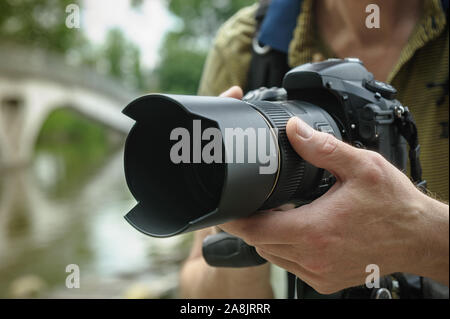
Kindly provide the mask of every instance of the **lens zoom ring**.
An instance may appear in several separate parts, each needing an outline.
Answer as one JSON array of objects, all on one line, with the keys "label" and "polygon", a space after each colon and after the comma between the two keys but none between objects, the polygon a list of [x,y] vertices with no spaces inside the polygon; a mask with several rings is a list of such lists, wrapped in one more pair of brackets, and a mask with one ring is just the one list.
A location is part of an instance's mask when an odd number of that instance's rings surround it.
[{"label": "lens zoom ring", "polygon": [[277,183],[273,192],[265,203],[262,209],[273,208],[289,201],[298,189],[304,175],[305,163],[292,148],[289,142],[286,132],[286,125],[291,116],[291,115],[284,110],[278,105],[262,101],[253,102],[259,111],[264,114],[274,127],[278,129],[278,140],[280,152],[280,171]]}]

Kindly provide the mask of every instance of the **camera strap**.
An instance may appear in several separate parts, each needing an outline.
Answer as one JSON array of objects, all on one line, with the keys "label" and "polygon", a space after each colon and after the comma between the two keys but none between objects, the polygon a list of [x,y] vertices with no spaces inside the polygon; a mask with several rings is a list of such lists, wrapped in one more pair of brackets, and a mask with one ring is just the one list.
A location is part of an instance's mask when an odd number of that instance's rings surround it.
[{"label": "camera strap", "polygon": [[407,107],[398,106],[395,111],[396,117],[395,122],[399,130],[400,134],[404,137],[407,142],[409,146],[410,176],[412,180],[420,190],[425,191],[427,185],[426,180],[422,180],[422,169],[420,161],[420,146],[418,138],[418,131],[417,126],[411,113]]}]

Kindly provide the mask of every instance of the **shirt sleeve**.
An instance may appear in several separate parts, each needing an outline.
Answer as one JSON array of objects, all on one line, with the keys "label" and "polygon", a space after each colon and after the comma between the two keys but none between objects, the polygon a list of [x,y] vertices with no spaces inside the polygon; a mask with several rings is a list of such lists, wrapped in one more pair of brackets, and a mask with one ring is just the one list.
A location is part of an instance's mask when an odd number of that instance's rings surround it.
[{"label": "shirt sleeve", "polygon": [[256,24],[254,17],[258,7],[255,3],[254,5],[241,9],[225,23],[219,30],[206,60],[201,79],[198,94],[216,96],[235,84],[245,89],[248,73],[251,57],[251,44],[255,32]]}]

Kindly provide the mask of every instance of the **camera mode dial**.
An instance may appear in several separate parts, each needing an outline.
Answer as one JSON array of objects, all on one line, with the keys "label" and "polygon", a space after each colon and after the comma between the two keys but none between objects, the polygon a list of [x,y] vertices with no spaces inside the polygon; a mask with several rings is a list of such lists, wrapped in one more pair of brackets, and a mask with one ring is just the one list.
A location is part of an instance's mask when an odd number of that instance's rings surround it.
[{"label": "camera mode dial", "polygon": [[364,81],[364,87],[373,92],[381,94],[381,96],[385,98],[390,100],[394,99],[397,93],[397,90],[392,86],[384,82],[379,81],[372,79],[373,80],[368,80]]}]

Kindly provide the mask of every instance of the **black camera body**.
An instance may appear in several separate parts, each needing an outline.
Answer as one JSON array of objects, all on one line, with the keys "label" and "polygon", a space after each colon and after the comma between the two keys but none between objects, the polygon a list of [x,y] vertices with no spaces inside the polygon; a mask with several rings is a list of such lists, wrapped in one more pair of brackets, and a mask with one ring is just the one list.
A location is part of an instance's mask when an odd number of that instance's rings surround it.
[{"label": "black camera body", "polygon": [[[279,143],[286,144],[285,120],[293,116],[304,118],[305,114],[318,112],[317,106],[325,119],[321,122],[312,114],[313,119],[307,122],[317,130],[328,133],[356,147],[373,150],[379,153],[401,170],[406,171],[407,157],[406,141],[400,134],[396,121],[406,110],[395,97],[397,92],[391,85],[375,80],[372,74],[366,70],[359,59],[348,58],[346,59],[330,59],[324,62],[304,64],[289,71],[283,79],[283,88],[262,88],[248,92],[243,99],[261,112],[279,131]],[[290,202],[299,204],[313,200],[326,192],[335,180],[328,172],[316,168],[299,158],[287,144],[283,149],[285,153],[283,158],[285,180],[280,182],[294,186],[295,190],[279,189],[280,194],[272,195],[272,200],[265,203],[263,209],[276,207],[286,202],[288,196]],[[271,101],[270,106],[259,101]],[[303,175],[302,181],[298,180],[298,175]],[[307,176],[298,171],[309,172]]]},{"label": "black camera body", "polygon": [[[290,117],[297,116],[317,130],[328,133],[356,147],[369,149],[379,153],[401,170],[406,171],[407,155],[406,140],[410,147],[409,157],[414,181],[421,181],[421,172],[418,158],[419,148],[416,128],[408,109],[395,99],[396,91],[392,86],[375,80],[358,59],[348,58],[307,64],[294,68],[285,75],[282,88],[263,88],[247,93],[243,100],[219,97],[155,94],[146,95],[133,100],[122,112],[136,121],[126,140],[124,158],[125,175],[130,191],[139,203],[124,217],[138,230],[150,236],[166,237],[215,225],[252,214],[260,210],[273,208],[286,203],[304,204],[316,199],[328,190],[336,180],[330,173],[305,161],[292,149],[286,135],[285,126]],[[272,142],[276,145],[276,151],[272,156],[277,168],[269,174],[261,174],[261,167],[265,165],[261,160],[241,162],[226,161],[230,154],[236,154],[236,145],[222,141],[220,145],[221,156],[214,162],[195,161],[195,139],[200,133],[195,131],[201,121],[202,131],[215,130],[226,135],[228,129],[233,128],[245,132],[252,130],[270,130]],[[193,138],[189,141],[187,161],[173,161],[173,133],[181,130]],[[265,144],[247,142],[242,149],[259,152]],[[201,146],[208,142],[203,140]]]}]

